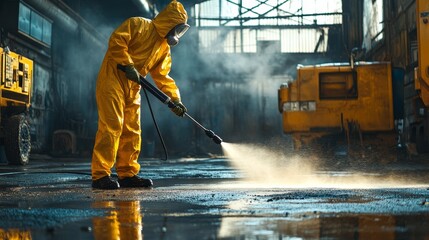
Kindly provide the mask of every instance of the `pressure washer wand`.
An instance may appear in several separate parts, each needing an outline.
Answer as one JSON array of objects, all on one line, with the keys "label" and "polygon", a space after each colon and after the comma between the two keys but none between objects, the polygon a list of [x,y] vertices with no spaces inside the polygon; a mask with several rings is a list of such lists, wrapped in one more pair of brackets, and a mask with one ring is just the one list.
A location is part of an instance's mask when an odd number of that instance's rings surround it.
[{"label": "pressure washer wand", "polygon": [[[170,108],[173,108],[177,106],[172,102],[171,98],[161,91],[156,87],[153,85],[142,76],[140,74],[139,83],[140,85],[147,90],[159,100]],[[199,127],[203,130],[204,130],[207,136],[212,139],[216,144],[220,144],[222,143],[222,139],[211,130],[210,130],[206,128],[187,113],[185,111],[184,115],[188,117],[190,119]],[[119,65],[118,63],[117,68],[125,72],[125,66]]]},{"label": "pressure washer wand", "polygon": [[205,131],[206,135],[210,138],[217,144],[221,144],[223,140],[211,130],[207,129],[203,126],[197,121],[187,113],[183,114],[188,117],[190,119],[198,126]]}]

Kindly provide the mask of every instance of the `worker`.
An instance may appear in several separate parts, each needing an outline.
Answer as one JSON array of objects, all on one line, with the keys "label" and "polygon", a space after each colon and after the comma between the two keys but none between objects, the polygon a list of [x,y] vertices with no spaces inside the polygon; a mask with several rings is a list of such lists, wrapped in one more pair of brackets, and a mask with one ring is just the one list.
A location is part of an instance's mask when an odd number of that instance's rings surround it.
[{"label": "worker", "polygon": [[[114,189],[130,187],[152,187],[153,183],[151,179],[139,177],[140,165],[137,161],[140,153],[141,137],[140,114],[140,90],[139,77],[150,74],[158,88],[171,98],[175,105],[172,111],[179,116],[183,116],[188,109],[182,104],[179,90],[175,82],[169,75],[171,64],[170,47],[176,45],[183,34],[188,30],[187,19],[187,12],[179,1],[173,0],[152,20],[139,17],[132,17],[123,22],[110,36],[108,48],[99,72],[96,85],[96,99],[98,110],[98,130],[96,134],[92,158],[92,187],[98,189]],[[111,177],[111,169],[115,166],[118,177],[117,181]]]}]

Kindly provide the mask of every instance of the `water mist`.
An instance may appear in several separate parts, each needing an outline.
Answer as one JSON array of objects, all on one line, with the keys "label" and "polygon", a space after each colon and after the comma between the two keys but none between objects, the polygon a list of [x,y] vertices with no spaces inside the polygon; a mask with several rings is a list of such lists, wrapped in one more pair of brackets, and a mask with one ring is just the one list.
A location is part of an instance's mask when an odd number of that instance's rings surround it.
[{"label": "water mist", "polygon": [[318,163],[320,160],[316,157],[303,157],[296,154],[284,154],[285,149],[273,150],[266,146],[261,145],[229,143],[223,142],[221,145],[224,153],[230,162],[231,166],[240,171],[244,176],[244,182],[235,186],[240,187],[275,188],[283,187],[290,188],[345,188],[349,189],[386,188],[414,187],[422,185],[410,179],[395,175],[389,175],[381,173],[368,173],[364,171],[327,171],[318,169]]}]

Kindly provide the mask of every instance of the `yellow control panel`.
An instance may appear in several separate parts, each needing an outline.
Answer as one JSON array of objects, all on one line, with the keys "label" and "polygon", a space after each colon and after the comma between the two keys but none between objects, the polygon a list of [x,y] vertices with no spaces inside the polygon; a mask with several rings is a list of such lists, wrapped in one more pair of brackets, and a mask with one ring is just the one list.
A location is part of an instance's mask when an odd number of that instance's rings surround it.
[{"label": "yellow control panel", "polygon": [[30,105],[31,90],[33,78],[33,61],[23,56],[13,52],[0,48],[1,61],[0,62],[0,106],[21,105]]}]

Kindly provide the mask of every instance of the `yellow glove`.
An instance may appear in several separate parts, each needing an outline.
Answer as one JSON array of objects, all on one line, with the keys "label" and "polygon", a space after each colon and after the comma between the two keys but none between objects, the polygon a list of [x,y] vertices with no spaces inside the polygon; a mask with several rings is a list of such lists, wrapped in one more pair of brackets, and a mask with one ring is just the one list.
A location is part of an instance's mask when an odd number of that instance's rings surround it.
[{"label": "yellow glove", "polygon": [[183,117],[184,115],[187,111],[187,109],[180,100],[176,100],[172,102],[175,104],[175,107],[171,109],[177,116]]},{"label": "yellow glove", "polygon": [[125,74],[128,79],[135,82],[139,83],[139,79],[140,75],[138,71],[135,69],[134,65],[130,64],[130,65],[125,66]]}]

